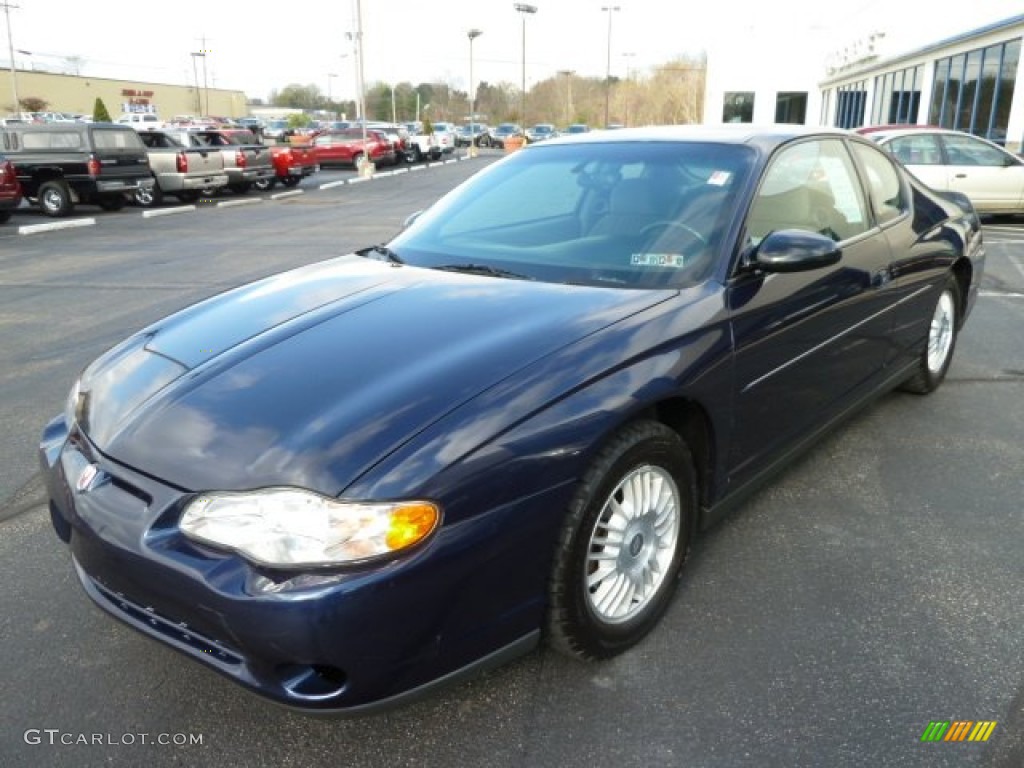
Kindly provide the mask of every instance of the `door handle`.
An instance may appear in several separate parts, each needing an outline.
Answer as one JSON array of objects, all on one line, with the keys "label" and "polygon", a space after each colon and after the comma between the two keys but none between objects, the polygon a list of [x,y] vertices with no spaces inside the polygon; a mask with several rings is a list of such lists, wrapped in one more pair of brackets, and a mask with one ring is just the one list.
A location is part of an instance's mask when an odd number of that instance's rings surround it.
[{"label": "door handle", "polygon": [[955,174],[955,178],[967,178],[967,174],[961,173],[957,174]]}]

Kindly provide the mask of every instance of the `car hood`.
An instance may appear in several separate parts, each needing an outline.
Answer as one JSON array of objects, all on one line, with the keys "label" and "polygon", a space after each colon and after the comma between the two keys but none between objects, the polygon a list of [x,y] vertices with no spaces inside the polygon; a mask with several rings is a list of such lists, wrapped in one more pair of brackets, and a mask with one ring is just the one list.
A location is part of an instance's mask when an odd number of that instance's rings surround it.
[{"label": "car hood", "polygon": [[117,461],[186,490],[235,490],[290,484],[334,495],[395,449],[461,405],[540,358],[674,295],[674,291],[644,291],[570,286],[449,273],[348,256],[275,276],[210,299],[148,328],[102,356],[82,374],[76,410],[79,426],[100,451]]}]

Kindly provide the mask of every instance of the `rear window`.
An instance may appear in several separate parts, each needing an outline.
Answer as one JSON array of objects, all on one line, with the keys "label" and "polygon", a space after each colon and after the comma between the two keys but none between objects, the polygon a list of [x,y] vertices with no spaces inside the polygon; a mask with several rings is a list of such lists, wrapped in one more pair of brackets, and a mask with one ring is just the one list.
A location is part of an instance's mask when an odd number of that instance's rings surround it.
[{"label": "rear window", "polygon": [[31,132],[23,134],[23,148],[28,149],[77,149],[83,147],[82,136],[78,131],[61,131],[59,132]]},{"label": "rear window", "polygon": [[133,149],[144,150],[145,146],[137,133],[133,129],[125,130],[93,129],[92,134],[95,148],[108,150],[121,149]]}]

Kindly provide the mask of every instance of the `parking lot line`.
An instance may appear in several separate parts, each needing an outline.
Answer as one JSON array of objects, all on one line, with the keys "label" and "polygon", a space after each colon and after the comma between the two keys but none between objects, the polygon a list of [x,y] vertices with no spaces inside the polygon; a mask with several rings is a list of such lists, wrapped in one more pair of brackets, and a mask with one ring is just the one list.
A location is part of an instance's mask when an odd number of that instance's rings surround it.
[{"label": "parking lot line", "polygon": [[297,189],[270,195],[270,199],[277,200],[300,195],[304,195],[304,190]]},{"label": "parking lot line", "polygon": [[318,188],[321,190],[331,189],[336,187],[345,185],[348,182],[345,180],[337,180],[335,181],[329,182],[322,184],[320,184]]}]

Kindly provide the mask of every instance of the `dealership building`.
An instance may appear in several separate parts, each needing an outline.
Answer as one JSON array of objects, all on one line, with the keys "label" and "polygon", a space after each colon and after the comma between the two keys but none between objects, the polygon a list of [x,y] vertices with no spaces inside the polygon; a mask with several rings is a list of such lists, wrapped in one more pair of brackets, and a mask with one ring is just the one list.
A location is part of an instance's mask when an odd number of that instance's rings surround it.
[{"label": "dealership building", "polygon": [[[1012,151],[1021,152],[1024,141],[1024,58],[1021,54],[1024,35],[1024,14],[991,23],[909,51],[894,50],[884,29],[863,35],[836,50],[815,29],[791,30],[788,41],[753,30],[733,34],[709,53],[704,115],[705,122],[793,123],[846,128],[886,124],[929,124],[968,132],[1002,144]],[[787,47],[800,55],[785,55]],[[735,54],[743,49],[742,61]]]},{"label": "dealership building", "polygon": [[[165,120],[177,115],[211,115],[227,117],[241,117],[248,114],[246,96],[242,91],[194,86],[133,81],[20,69],[16,68],[13,73],[19,98],[35,97],[47,102],[46,111],[78,113],[92,115],[96,99],[100,98],[111,115],[115,118],[122,112],[154,112]],[[0,71],[0,117],[13,113],[13,95],[8,73]]]}]

